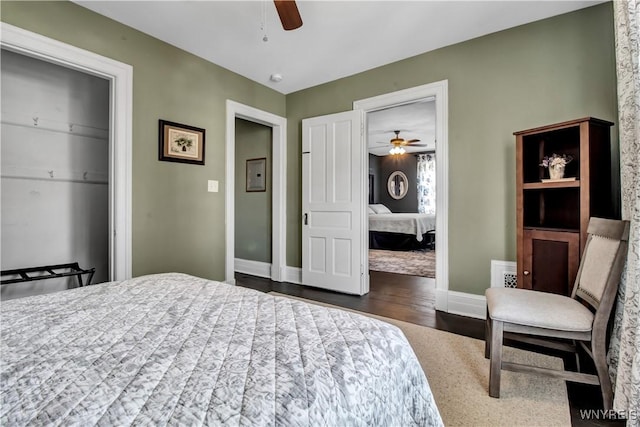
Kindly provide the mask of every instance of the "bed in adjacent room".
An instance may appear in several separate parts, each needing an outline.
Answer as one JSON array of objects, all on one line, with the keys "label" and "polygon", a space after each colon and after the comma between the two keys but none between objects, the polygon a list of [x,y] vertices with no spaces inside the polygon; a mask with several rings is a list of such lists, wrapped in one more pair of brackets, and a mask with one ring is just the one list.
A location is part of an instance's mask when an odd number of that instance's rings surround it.
[{"label": "bed in adjacent room", "polygon": [[0,420],[1,425],[53,424],[74,425],[306,425],[443,425],[427,381],[410,344],[396,326],[355,313],[332,309],[178,273],[147,276],[3,302],[1,315],[2,361]]},{"label": "bed in adjacent room", "polygon": [[373,204],[369,206],[369,249],[409,250],[418,249],[432,249],[435,242],[435,215],[430,214],[410,213],[393,213],[385,206],[381,204]]}]

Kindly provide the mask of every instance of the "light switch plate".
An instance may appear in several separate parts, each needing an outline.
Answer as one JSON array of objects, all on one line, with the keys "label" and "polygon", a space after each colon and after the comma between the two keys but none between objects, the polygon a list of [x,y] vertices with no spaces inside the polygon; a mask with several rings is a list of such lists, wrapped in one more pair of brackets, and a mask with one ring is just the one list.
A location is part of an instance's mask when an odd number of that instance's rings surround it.
[{"label": "light switch plate", "polygon": [[208,180],[208,192],[218,192],[218,181],[216,180]]}]

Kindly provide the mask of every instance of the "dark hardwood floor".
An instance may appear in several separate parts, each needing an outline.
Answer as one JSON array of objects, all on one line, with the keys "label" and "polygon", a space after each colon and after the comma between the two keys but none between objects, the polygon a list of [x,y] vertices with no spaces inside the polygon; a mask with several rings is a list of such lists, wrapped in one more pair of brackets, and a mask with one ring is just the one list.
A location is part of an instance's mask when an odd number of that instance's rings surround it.
[{"label": "dark hardwood floor", "polygon": [[[433,281],[419,277],[390,273],[370,271],[370,292],[363,296],[350,295],[284,282],[274,282],[268,279],[237,273],[235,276],[237,285],[254,289],[264,292],[276,292],[312,300],[404,321],[483,340],[485,332],[484,321],[477,319],[435,311],[435,289]],[[588,420],[581,417],[581,410],[602,410],[602,404],[599,388],[595,386],[571,383],[567,383],[572,425],[580,427],[611,426],[624,426],[624,420]],[[574,358],[570,355],[555,354],[565,358],[565,364],[575,364]]]}]

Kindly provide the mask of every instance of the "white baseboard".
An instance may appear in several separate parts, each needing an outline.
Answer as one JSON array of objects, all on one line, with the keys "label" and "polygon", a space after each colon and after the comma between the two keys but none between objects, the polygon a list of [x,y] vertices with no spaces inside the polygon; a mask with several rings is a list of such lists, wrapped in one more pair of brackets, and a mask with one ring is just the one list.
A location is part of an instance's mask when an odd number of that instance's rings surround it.
[{"label": "white baseboard", "polygon": [[[272,264],[263,262],[234,258],[234,271],[259,277],[268,278],[277,281],[276,278],[272,277]],[[298,284],[302,284],[301,275],[301,268],[286,266],[281,274],[282,280],[280,281]]]},{"label": "white baseboard", "polygon": [[285,269],[285,274],[284,281],[287,282],[297,284],[302,284],[302,277],[301,268],[297,267],[293,267],[287,266]]},{"label": "white baseboard", "polygon": [[235,258],[234,263],[234,271],[241,273],[248,274],[259,277],[271,278],[271,270],[272,264],[263,262],[241,259]]},{"label": "white baseboard", "polygon": [[448,291],[448,313],[481,319],[486,319],[486,298],[482,295],[469,294],[467,293],[452,291]]},{"label": "white baseboard", "polygon": [[449,291],[444,289],[436,289],[435,300],[435,309],[440,311],[447,312],[448,310],[448,303]]}]

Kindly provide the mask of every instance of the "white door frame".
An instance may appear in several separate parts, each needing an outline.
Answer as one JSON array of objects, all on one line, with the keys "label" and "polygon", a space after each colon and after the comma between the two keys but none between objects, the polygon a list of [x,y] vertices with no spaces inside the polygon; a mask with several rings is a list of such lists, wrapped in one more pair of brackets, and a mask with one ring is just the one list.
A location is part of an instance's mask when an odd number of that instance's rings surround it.
[{"label": "white door frame", "polygon": [[[354,109],[362,110],[366,113],[382,109],[406,104],[435,97],[436,115],[436,238],[438,252],[436,258],[436,294],[435,309],[448,312],[448,291],[449,287],[448,276],[448,176],[448,79],[436,82],[356,101],[352,104]],[[368,156],[365,137],[364,145],[362,149],[364,166],[368,164]],[[366,236],[368,231],[367,222],[363,222],[364,227],[362,233]],[[368,174],[368,168],[363,168],[363,174]],[[366,126],[366,114],[365,115],[365,130]]]},{"label": "white door frame", "polygon": [[109,249],[110,280],[125,280],[132,276],[132,261],[131,244],[132,240],[131,219],[132,211],[131,207],[132,133],[132,88],[133,68],[129,65],[65,43],[4,23],[0,23],[0,45],[4,49],[105,79],[110,82],[109,161]]},{"label": "white door frame", "polygon": [[271,279],[280,282],[284,281],[286,270],[286,131],[287,119],[231,100],[226,100],[226,169],[225,178],[226,182],[225,191],[225,238],[226,242],[225,269],[225,283],[235,284],[235,136],[235,119],[238,118],[270,127],[272,128],[272,244]]}]

